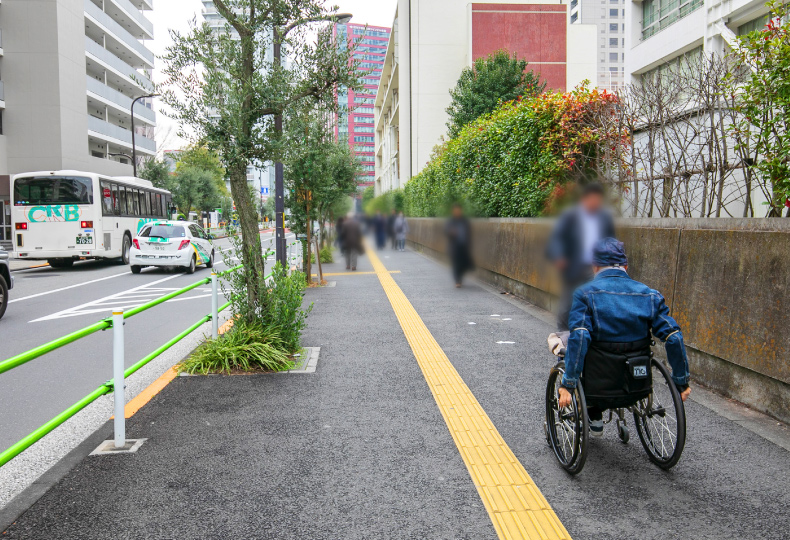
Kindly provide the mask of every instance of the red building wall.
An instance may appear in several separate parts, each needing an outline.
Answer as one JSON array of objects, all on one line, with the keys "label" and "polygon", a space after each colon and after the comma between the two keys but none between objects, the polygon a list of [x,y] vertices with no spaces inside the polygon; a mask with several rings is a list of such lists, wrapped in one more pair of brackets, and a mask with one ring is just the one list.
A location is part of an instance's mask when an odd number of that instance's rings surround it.
[{"label": "red building wall", "polygon": [[566,91],[567,29],[568,24],[567,5],[525,4],[472,4],[472,54],[474,60],[487,56],[500,49],[505,49],[530,63],[527,69],[540,74],[542,80],[547,81],[547,89]]}]

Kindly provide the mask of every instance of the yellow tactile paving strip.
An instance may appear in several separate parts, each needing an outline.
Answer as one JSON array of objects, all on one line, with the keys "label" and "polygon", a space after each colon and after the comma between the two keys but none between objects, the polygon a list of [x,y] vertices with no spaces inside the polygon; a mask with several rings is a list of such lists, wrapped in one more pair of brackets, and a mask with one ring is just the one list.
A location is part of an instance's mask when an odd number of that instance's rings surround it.
[{"label": "yellow tactile paving strip", "polygon": [[536,540],[570,539],[570,536],[542,494],[501,436],[430,332],[403,292],[371,248],[368,253],[376,273],[391,303],[402,328],[469,472],[500,539],[505,540],[525,539]]}]

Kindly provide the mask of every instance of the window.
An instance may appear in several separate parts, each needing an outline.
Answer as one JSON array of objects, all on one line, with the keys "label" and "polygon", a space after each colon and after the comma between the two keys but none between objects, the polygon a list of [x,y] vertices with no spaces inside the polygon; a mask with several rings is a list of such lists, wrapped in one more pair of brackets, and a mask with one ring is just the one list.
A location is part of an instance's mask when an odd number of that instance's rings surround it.
[{"label": "window", "polygon": [[610,32],[617,33],[619,28],[617,27],[619,27],[618,23],[610,23],[609,26],[609,30]]},{"label": "window", "polygon": [[14,185],[14,202],[15,206],[82,204],[93,204],[93,186],[91,178],[77,177],[34,177],[17,179]]},{"label": "window", "polygon": [[703,0],[645,0],[642,4],[642,39],[646,39],[703,6]]},{"label": "window", "polygon": [[150,215],[149,200],[147,191],[140,191],[140,213],[142,216],[146,216]]},{"label": "window", "polygon": [[155,207],[157,211],[156,214],[157,215],[161,217],[166,215],[164,210],[163,205],[162,195],[158,193],[155,195],[156,199],[156,205]]},{"label": "window", "polygon": [[118,186],[119,191],[120,203],[120,215],[128,215],[127,208],[128,210],[127,201],[127,194],[125,186]]},{"label": "window", "polygon": [[110,215],[114,215],[114,202],[113,198],[112,185],[109,181],[101,180],[100,184],[101,188],[102,208],[103,215],[107,216]]},{"label": "window", "polygon": [[139,191],[135,189],[129,190],[127,187],[127,199],[130,206],[130,213],[134,216],[140,216],[139,199]]},{"label": "window", "polygon": [[374,128],[372,127],[358,126],[360,127],[355,127],[354,131],[357,133],[374,133]]},{"label": "window", "polygon": [[120,215],[120,202],[118,190],[118,185],[113,183],[112,185],[113,207],[113,212],[116,216]]},{"label": "window", "polygon": [[610,9],[609,12],[609,16],[612,17],[618,17],[620,12],[620,10],[618,9]]},{"label": "window", "polygon": [[609,38],[609,46],[612,47],[618,47],[619,45],[619,39],[617,38]]},{"label": "window", "polygon": [[374,137],[360,136],[355,136],[354,138],[354,142],[358,142],[362,143],[367,142],[371,143],[375,142],[375,141]]},{"label": "window", "polygon": [[186,236],[186,231],[184,227],[179,225],[154,225],[141,231],[140,237],[165,238],[163,239],[181,238]]},{"label": "window", "polygon": [[767,14],[759,17],[755,19],[745,23],[741,25],[737,28],[737,36],[744,36],[754,31],[758,31],[763,29],[768,22],[769,18]]},{"label": "window", "polygon": [[374,122],[374,118],[370,117],[364,117],[358,116],[353,120],[358,124],[373,124]]},{"label": "window", "polygon": [[570,20],[571,23],[575,23],[578,19],[578,12],[576,12],[572,14]]},{"label": "window", "polygon": [[609,61],[612,62],[617,62],[619,59],[619,54],[617,53],[609,53]]}]

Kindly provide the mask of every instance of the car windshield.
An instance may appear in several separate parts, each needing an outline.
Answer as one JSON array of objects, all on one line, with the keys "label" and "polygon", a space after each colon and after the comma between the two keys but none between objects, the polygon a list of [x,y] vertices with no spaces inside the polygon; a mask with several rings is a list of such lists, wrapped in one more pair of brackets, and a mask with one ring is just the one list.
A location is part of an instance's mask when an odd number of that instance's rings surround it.
[{"label": "car windshield", "polygon": [[142,231],[140,235],[142,237],[155,237],[169,239],[186,237],[186,232],[184,226],[162,225],[155,225]]},{"label": "car windshield", "polygon": [[90,178],[80,177],[65,177],[48,176],[44,177],[37,177],[19,178],[14,183],[14,206],[30,206],[76,204],[93,204],[93,197],[92,182]]}]

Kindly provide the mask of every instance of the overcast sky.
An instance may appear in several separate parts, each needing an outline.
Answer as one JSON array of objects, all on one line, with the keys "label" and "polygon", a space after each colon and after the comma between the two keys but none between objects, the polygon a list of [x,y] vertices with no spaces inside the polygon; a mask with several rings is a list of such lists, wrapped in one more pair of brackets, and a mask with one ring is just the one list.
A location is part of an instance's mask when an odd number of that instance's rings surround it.
[{"label": "overcast sky", "polygon": [[[167,46],[171,44],[169,29],[187,31],[191,21],[196,18],[200,21],[202,8],[202,0],[159,0],[155,2],[155,10],[146,14],[154,22],[156,40],[147,44],[157,56],[163,54]],[[339,12],[350,13],[354,14],[353,23],[390,27],[393,21],[397,0],[329,0],[326,5],[335,5],[339,6]],[[179,140],[175,135],[177,128],[173,121],[163,115],[159,114],[157,120],[157,140],[160,150],[176,149],[183,145],[184,141]],[[154,80],[160,83],[161,77],[155,72]]]}]

